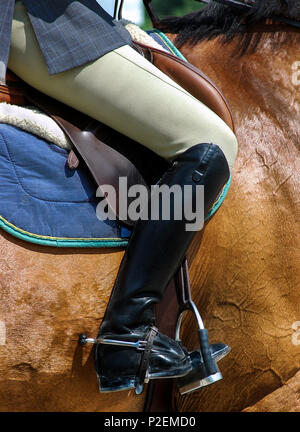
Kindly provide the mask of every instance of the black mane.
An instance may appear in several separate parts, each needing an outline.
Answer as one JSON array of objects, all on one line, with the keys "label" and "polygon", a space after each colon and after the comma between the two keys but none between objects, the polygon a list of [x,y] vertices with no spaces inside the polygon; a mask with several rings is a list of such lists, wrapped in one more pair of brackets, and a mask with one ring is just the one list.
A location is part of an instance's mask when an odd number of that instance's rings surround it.
[{"label": "black mane", "polygon": [[[196,12],[191,13],[181,17],[169,17],[162,20],[159,29],[168,33],[178,34],[175,43],[179,48],[186,43],[193,45],[205,39],[211,39],[222,35],[222,42],[230,42],[235,36],[239,35],[240,41],[237,48],[238,53],[241,55],[249,51],[254,52],[257,48],[264,35],[263,33],[246,33],[246,30],[249,25],[259,22],[274,15],[280,15],[295,20],[300,21],[300,1],[296,0],[256,0],[251,10],[244,12],[232,8],[215,2],[212,2],[204,8]],[[285,42],[291,35],[277,32],[273,39],[276,42]],[[295,35],[299,37],[300,33]]]}]

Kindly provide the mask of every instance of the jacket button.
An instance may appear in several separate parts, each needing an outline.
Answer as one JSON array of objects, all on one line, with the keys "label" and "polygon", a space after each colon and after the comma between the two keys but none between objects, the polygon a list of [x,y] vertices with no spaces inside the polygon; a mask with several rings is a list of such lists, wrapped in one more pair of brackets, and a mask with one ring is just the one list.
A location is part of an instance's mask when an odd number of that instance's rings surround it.
[{"label": "jacket button", "polygon": [[199,183],[202,179],[203,175],[204,174],[200,172],[196,170],[195,170],[192,175],[192,178],[195,183]]}]

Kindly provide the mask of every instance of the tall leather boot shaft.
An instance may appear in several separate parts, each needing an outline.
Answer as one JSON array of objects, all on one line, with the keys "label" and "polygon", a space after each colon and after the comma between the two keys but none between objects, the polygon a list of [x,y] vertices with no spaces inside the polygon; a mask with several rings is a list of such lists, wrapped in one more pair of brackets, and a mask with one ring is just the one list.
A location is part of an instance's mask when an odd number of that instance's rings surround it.
[{"label": "tall leather boot shaft", "polygon": [[[135,333],[134,329],[141,327],[140,330],[154,323],[153,305],[161,301],[165,288],[179,266],[185,253],[195,234],[195,231],[186,231],[187,219],[174,220],[174,209],[171,209],[170,220],[139,220],[136,224],[120,267],[118,275],[100,331],[100,335],[112,333],[123,334]],[[192,188],[192,192],[190,205],[194,204],[196,189],[197,185],[204,185],[204,215],[208,213],[219,193],[229,177],[229,169],[225,156],[219,147],[213,144],[200,144],[191,148],[175,159],[172,166],[161,178],[159,185],[179,185],[183,187],[189,184]]]},{"label": "tall leather boot shaft", "polygon": [[[145,220],[141,219],[137,222],[123,259],[99,333],[99,337],[117,342],[118,346],[99,344],[95,351],[95,366],[101,391],[114,391],[135,388],[137,393],[141,393],[145,379],[183,377],[192,370],[192,362],[188,352],[180,343],[153,329],[154,319],[154,305],[161,301],[167,284],[179,266],[196,231],[186,231],[186,219],[176,220],[174,210],[171,205],[170,220],[165,220],[161,217],[157,220]],[[204,214],[208,212],[229,176],[229,170],[226,158],[218,146],[211,144],[200,144],[191,148],[175,160],[172,167],[164,175],[158,185],[177,186],[192,186],[189,205],[194,205],[197,185],[204,185]],[[120,345],[120,340],[124,343],[141,341],[145,341],[146,348],[142,351]],[[148,203],[151,208],[152,196]]]}]

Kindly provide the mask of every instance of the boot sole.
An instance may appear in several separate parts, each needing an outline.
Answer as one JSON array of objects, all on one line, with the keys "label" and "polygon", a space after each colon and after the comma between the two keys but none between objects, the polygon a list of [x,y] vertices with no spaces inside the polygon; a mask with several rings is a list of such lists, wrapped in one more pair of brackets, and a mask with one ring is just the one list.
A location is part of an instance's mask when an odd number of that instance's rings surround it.
[{"label": "boot sole", "polygon": [[[124,391],[136,388],[136,376],[130,376],[114,378],[108,378],[97,374],[98,380],[99,389],[101,393],[110,392],[120,391]],[[163,373],[156,373],[150,374],[146,376],[145,383],[149,383],[149,380],[160,379],[173,379],[180,378],[188,374],[192,370],[192,366],[187,370],[175,375],[171,373],[169,374],[165,372]],[[192,392],[211,383],[205,384],[199,381],[192,384],[188,392]],[[223,351],[221,355],[216,355],[215,358],[216,362],[217,362],[227,355],[231,348],[227,348],[229,349]]]},{"label": "boot sole", "polygon": [[[136,377],[134,376],[123,377],[113,378],[109,378],[102,376],[98,376],[98,383],[100,392],[106,392],[123,391],[137,388],[136,387]],[[146,376],[145,383],[148,383],[150,379],[164,379],[178,378],[182,377],[186,375],[190,372],[192,368],[190,368],[179,374],[174,375],[165,373],[164,374],[160,373],[153,374]]]},{"label": "boot sole", "polygon": [[102,376],[98,376],[98,383],[100,392],[106,393],[105,392],[123,391],[132,389],[136,388],[136,377],[130,376],[127,377],[109,378]]}]

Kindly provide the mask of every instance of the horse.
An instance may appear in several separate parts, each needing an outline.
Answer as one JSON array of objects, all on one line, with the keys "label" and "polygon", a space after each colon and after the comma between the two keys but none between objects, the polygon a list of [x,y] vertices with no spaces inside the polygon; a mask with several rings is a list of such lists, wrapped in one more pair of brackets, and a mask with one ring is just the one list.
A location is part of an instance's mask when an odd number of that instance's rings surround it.
[{"label": "horse", "polygon": [[[207,5],[204,10],[178,18],[172,17],[161,20],[158,25],[181,51],[188,61],[199,68],[219,86],[232,108],[239,145],[239,152],[229,193],[221,209],[207,225],[200,248],[196,238],[189,252],[191,275],[192,296],[200,310],[209,331],[211,341],[225,341],[233,350],[219,365],[223,375],[223,380],[198,392],[182,396],[175,390],[174,396],[176,409],[180,411],[300,411],[299,393],[300,389],[300,355],[299,336],[300,303],[299,299],[300,281],[300,203],[299,199],[300,177],[300,138],[299,115],[300,111],[299,50],[300,30],[267,18],[276,14],[286,20],[300,21],[299,6],[289,1],[289,9],[283,9],[283,2],[259,1],[246,17],[235,10],[229,0]],[[183,340],[190,348],[197,343],[193,330],[195,323],[191,316],[187,316],[183,329]]]},{"label": "horse", "polygon": [[[229,101],[234,113],[240,151],[229,195],[216,215],[207,225],[199,249],[199,235],[195,239],[187,255],[190,265],[192,293],[210,333],[211,342],[221,340],[229,344],[233,352],[220,362],[224,380],[188,396],[179,396],[176,390],[169,397],[178,411],[238,411],[254,409],[256,404],[268,410],[281,410],[283,405],[282,397],[272,398],[272,393],[282,389],[289,396],[285,403],[288,410],[293,408],[292,392],[297,392],[299,361],[299,348],[294,337],[296,323],[300,320],[297,290],[299,283],[299,228],[297,191],[300,183],[296,176],[299,135],[297,124],[299,101],[294,85],[292,66],[297,59],[296,45],[290,37],[284,44],[285,51],[276,47],[277,58],[270,64],[268,57],[272,51],[267,37],[256,52],[239,57],[232,55],[237,44],[236,38],[226,45],[219,39],[199,41],[193,48],[188,44],[181,45],[182,52],[191,63],[199,67],[218,84]],[[146,393],[137,396],[133,391],[103,394],[99,393],[94,369],[91,345],[78,345],[78,335],[83,332],[96,336],[124,251],[116,248],[106,249],[55,248],[26,243],[1,230],[0,235],[1,258],[0,355],[0,411],[143,411]],[[184,322],[182,337],[184,344],[192,348],[196,346],[195,324],[188,315]],[[173,22],[174,33],[178,30]]]}]

